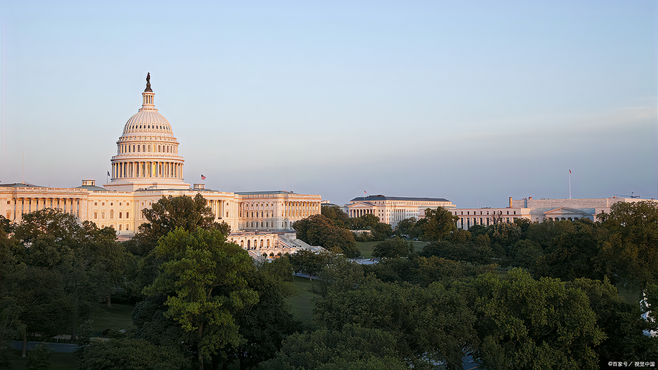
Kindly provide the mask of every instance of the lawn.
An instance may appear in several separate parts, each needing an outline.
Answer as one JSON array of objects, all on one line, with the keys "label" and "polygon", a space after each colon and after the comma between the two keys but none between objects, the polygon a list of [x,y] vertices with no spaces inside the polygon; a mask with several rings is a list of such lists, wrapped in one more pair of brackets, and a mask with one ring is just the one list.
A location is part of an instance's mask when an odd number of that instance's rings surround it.
[{"label": "lawn", "polygon": [[287,301],[291,306],[294,317],[308,324],[312,319],[312,312],[314,307],[314,303],[312,300],[316,295],[310,291],[312,283],[309,279],[300,277],[294,277],[293,288],[293,294],[287,298]]},{"label": "lawn", "polygon": [[[372,258],[372,253],[373,247],[379,243],[379,241],[372,242],[357,242],[357,247],[362,254],[364,258]],[[413,241],[414,247],[417,252],[420,252],[424,246],[428,244],[427,242]]]},{"label": "lawn", "polygon": [[134,308],[134,305],[122,304],[112,304],[112,308],[109,308],[105,305],[102,306],[103,313],[93,319],[93,326],[92,324],[93,331],[98,331],[102,332],[106,329],[112,329],[117,330],[124,329],[128,330],[134,328],[132,321],[131,314]]},{"label": "lawn", "polygon": [[634,305],[638,305],[640,301],[643,297],[642,292],[638,289],[633,289],[626,287],[619,283],[616,287],[617,287],[619,294],[625,299],[627,303]]}]

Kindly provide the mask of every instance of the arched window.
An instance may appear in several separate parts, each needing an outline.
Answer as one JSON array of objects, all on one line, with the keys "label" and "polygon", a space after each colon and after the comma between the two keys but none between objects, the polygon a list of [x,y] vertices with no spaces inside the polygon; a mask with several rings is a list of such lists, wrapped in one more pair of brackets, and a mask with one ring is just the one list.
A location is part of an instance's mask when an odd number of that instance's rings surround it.
[{"label": "arched window", "polygon": [[94,219],[97,219],[98,214],[96,213],[98,212],[94,212]]},{"label": "arched window", "polygon": [[105,211],[101,212],[101,219],[105,219],[105,212],[103,212]]},{"label": "arched window", "polygon": [[113,219],[114,218],[114,214],[113,210],[110,210],[110,219]]},{"label": "arched window", "polygon": [[122,217],[122,212],[119,212],[119,219],[123,218]]},{"label": "arched window", "polygon": [[250,240],[247,240],[247,248],[249,251],[250,248],[250,244],[251,246]]},{"label": "arched window", "polygon": [[267,246],[269,249],[270,245],[270,241],[268,238],[267,242]]},{"label": "arched window", "polygon": [[261,238],[260,243],[260,247],[263,248],[264,244],[264,242]]}]

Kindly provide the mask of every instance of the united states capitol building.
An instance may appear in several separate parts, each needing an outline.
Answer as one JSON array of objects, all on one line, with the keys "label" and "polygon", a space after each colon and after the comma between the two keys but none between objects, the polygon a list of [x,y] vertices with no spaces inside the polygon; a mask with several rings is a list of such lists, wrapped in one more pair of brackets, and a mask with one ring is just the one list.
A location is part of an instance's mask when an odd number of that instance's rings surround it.
[{"label": "united states capitol building", "polygon": [[149,74],[146,87],[142,95],[142,107],[126,123],[117,143],[117,152],[111,159],[111,182],[99,187],[94,180],[82,180],[82,185],[74,188],[45,187],[23,183],[0,184],[0,214],[13,222],[20,222],[24,214],[47,208],[56,209],[76,216],[82,221],[86,220],[94,222],[99,227],[113,227],[121,238],[128,238],[134,235],[139,226],[146,221],[141,212],[163,197],[183,195],[193,197],[200,193],[207,201],[218,222],[227,223],[233,232],[228,238],[249,250],[252,255],[273,255],[307,246],[295,238],[292,224],[296,221],[321,212],[321,195],[298,194],[288,191],[238,192],[226,192],[206,189],[203,184],[190,185],[184,181],[184,159],[179,154],[179,144],[168,121],[155,107],[155,95],[151,87]]}]

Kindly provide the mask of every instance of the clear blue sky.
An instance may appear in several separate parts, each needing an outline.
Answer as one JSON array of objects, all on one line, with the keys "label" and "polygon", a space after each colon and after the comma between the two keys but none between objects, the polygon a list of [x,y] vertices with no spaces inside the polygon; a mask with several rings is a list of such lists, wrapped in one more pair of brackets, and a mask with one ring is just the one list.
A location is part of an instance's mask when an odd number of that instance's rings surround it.
[{"label": "clear blue sky", "polygon": [[25,152],[25,181],[39,185],[79,186],[82,179],[92,178],[103,184],[125,122],[140,108],[145,75],[149,71],[158,109],[169,121],[180,143],[180,153],[185,159],[185,181],[196,184],[204,173],[207,187],[225,191],[285,190],[318,194],[339,205],[366,192],[396,196],[446,197],[459,207],[505,206],[509,197],[568,198],[568,170],[572,170],[573,197],[596,197],[637,194],[645,198],[658,197],[658,12],[656,0],[614,1],[274,1],[1,1],[0,182],[20,182],[22,157]]}]

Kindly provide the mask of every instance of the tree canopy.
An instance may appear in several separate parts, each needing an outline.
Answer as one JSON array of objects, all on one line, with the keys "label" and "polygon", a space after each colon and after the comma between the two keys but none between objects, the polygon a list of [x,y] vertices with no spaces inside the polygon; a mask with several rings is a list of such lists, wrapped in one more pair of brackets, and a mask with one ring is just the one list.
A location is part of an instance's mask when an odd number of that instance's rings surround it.
[{"label": "tree canopy", "polygon": [[345,229],[335,226],[333,222],[328,218],[320,214],[321,215],[313,215],[294,223],[293,227],[297,233],[297,238],[313,246],[321,246],[328,250],[332,251],[336,253],[341,253],[351,258],[358,257],[360,253],[356,246],[356,242],[352,233]]},{"label": "tree canopy", "polygon": [[165,261],[160,267],[160,273],[152,285],[144,289],[147,295],[167,295],[165,304],[168,308],[165,315],[173,319],[187,332],[195,332],[199,369],[203,370],[203,363],[226,347],[235,347],[241,344],[243,340],[234,319],[235,312],[255,305],[258,301],[258,294],[247,286],[247,276],[254,268],[253,261],[246,251],[232,243],[228,243],[224,234],[218,230],[209,231],[201,229],[191,232],[178,228],[161,239],[154,253]]}]

